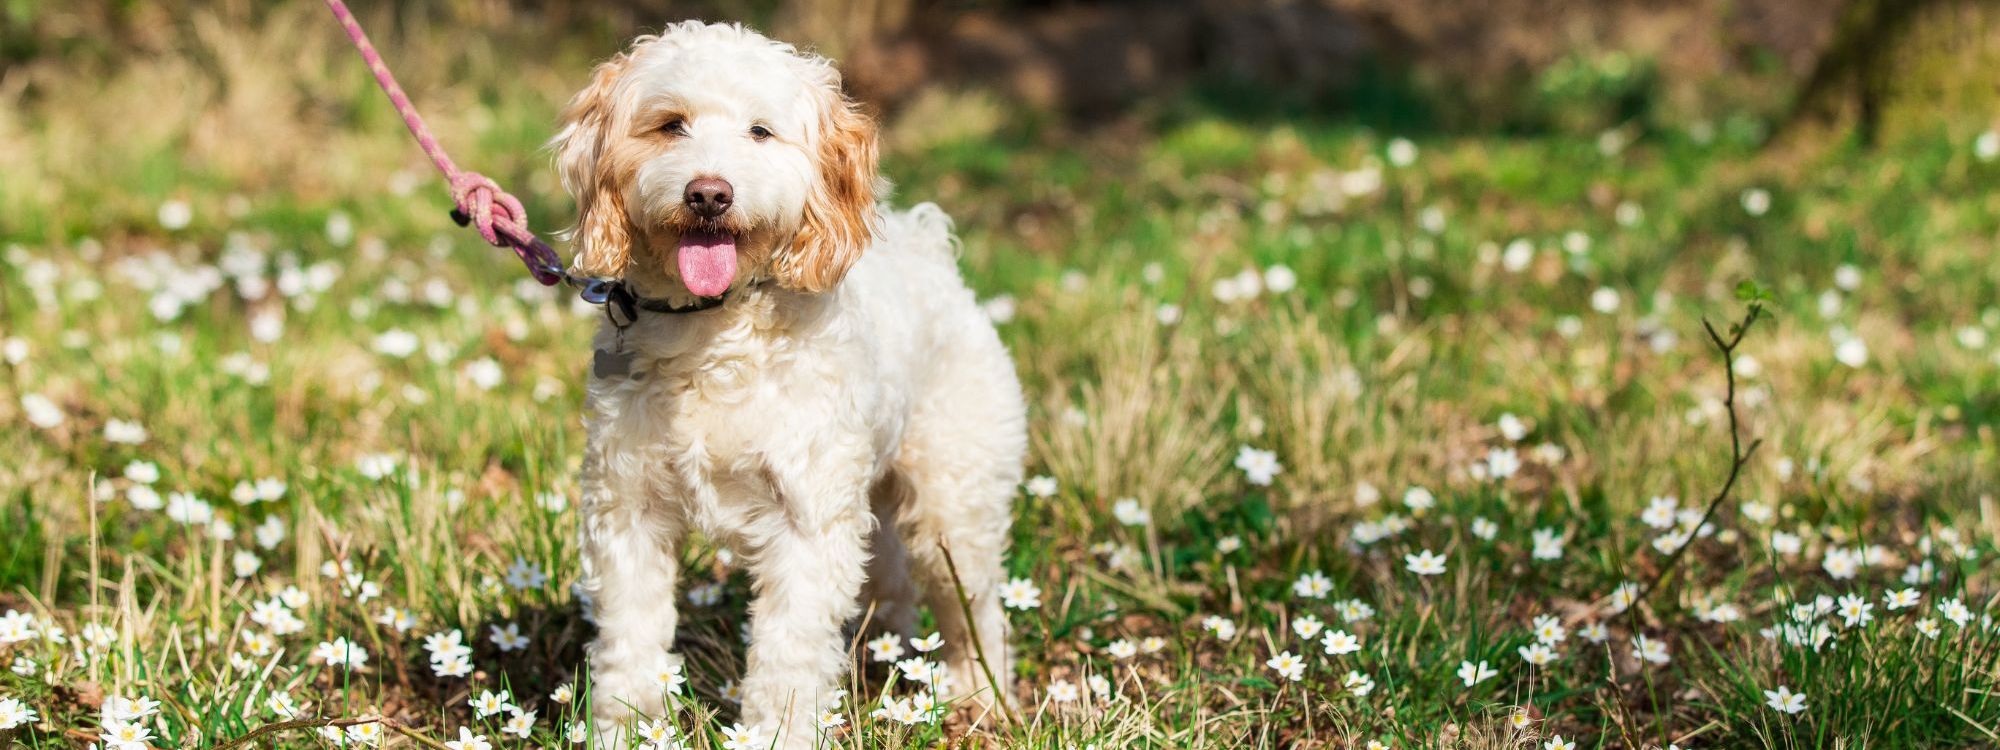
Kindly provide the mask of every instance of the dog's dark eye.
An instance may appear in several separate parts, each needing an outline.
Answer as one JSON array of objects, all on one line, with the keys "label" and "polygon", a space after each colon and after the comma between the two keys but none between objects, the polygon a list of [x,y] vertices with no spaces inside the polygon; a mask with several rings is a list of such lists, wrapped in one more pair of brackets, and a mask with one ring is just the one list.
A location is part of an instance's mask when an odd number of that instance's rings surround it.
[{"label": "dog's dark eye", "polygon": [[660,128],[660,132],[672,135],[686,135],[686,125],[684,120],[679,118],[675,118],[667,121]]},{"label": "dog's dark eye", "polygon": [[770,138],[774,135],[769,129],[761,125],[755,125],[750,128],[749,133],[755,140],[762,141]]}]

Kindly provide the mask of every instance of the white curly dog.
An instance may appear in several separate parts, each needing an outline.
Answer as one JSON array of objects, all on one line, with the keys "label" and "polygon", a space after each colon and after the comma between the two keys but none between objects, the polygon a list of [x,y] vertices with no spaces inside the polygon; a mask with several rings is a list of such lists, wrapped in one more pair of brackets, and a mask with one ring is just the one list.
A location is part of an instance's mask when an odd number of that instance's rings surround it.
[{"label": "white curly dog", "polygon": [[[677,623],[676,592],[681,544],[697,530],[739,554],[753,580],[747,671],[740,682],[744,721],[787,748],[819,745],[816,718],[851,662],[846,628],[871,609],[873,627],[907,635],[915,625],[917,592],[922,589],[944,639],[947,693],[987,704],[1006,699],[1005,618],[996,597],[1026,445],[1024,402],[1012,363],[992,325],[959,276],[949,218],[933,204],[897,211],[878,206],[875,126],[843,93],[831,63],[739,26],[684,22],[643,38],[596,70],[591,84],[574,98],[552,143],[564,183],[580,207],[574,235],[581,272],[621,280],[630,294],[595,335],[581,504],[582,589],[600,630],[589,650],[592,708],[598,731],[623,738],[639,718],[662,715]],[[971,603],[968,623],[944,555],[947,547]]]}]

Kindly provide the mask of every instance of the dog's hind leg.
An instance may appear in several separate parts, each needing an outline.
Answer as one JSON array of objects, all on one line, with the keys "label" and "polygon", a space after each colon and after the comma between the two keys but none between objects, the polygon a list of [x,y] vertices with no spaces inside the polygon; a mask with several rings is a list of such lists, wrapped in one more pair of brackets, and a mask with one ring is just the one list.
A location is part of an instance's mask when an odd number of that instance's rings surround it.
[{"label": "dog's hind leg", "polygon": [[[987,707],[1010,699],[1011,663],[1007,649],[1007,621],[997,592],[1007,577],[1003,559],[1010,536],[1011,504],[1020,480],[1026,444],[1025,411],[1011,365],[996,339],[972,339],[961,344],[985,344],[943,359],[954,363],[914,410],[897,463],[897,473],[911,488],[911,497],[897,515],[898,525],[945,645],[943,658],[953,675],[954,693]],[[970,606],[959,598],[961,586]]]}]

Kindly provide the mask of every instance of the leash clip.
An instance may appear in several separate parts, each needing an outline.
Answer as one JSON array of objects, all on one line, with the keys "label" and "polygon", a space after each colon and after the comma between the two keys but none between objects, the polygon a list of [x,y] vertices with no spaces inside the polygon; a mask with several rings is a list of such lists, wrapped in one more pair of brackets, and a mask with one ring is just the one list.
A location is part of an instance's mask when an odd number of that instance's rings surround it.
[{"label": "leash clip", "polygon": [[600,296],[600,300],[594,304],[603,304],[607,318],[612,325],[621,332],[636,321],[637,307],[637,300],[625,285],[615,281],[593,280],[587,283],[581,295],[586,301],[590,301],[593,294]]}]

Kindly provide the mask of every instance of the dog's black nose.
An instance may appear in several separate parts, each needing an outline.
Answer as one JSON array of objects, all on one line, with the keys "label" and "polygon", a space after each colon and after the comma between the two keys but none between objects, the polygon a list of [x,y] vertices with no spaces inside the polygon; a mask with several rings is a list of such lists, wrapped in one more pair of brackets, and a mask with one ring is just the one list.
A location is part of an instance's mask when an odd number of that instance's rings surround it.
[{"label": "dog's black nose", "polygon": [[699,178],[688,182],[684,192],[684,202],[694,213],[703,218],[713,219],[727,211],[733,202],[733,189],[730,183],[718,178]]}]

